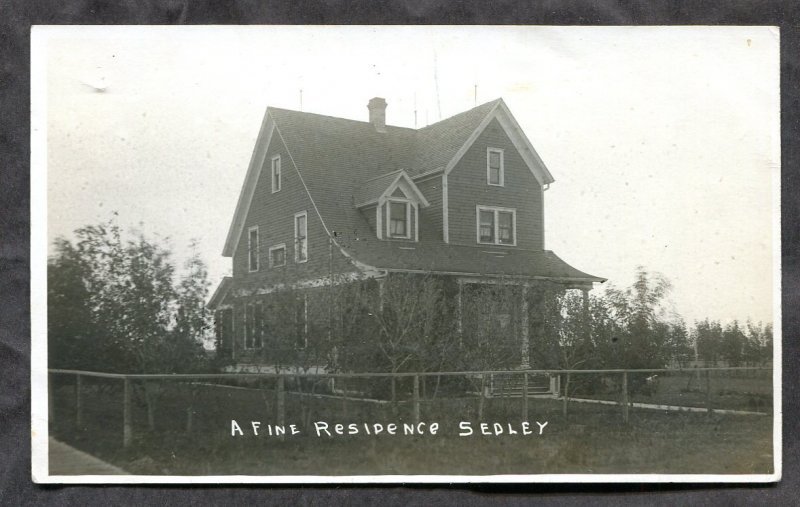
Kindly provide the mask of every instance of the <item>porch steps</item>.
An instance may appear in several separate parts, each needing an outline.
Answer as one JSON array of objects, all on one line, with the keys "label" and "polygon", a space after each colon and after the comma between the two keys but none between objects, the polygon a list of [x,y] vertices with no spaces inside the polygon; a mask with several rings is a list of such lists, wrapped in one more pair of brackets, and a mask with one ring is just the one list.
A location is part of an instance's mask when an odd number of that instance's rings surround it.
[{"label": "porch steps", "polygon": [[[524,374],[511,374],[503,375],[493,375],[488,379],[487,396],[492,397],[504,397],[515,398],[523,396],[524,388]],[[553,394],[549,377],[541,375],[528,375],[528,396],[536,396],[549,395]]]}]

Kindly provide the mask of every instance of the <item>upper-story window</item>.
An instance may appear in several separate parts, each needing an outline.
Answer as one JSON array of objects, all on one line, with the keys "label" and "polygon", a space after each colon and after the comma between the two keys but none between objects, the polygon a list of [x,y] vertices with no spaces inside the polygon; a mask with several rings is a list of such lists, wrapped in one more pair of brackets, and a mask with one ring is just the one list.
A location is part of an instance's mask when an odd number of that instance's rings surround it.
[{"label": "upper-story window", "polygon": [[393,238],[399,238],[410,239],[410,205],[407,201],[391,200],[387,200],[387,225],[388,237]]},{"label": "upper-story window", "polygon": [[271,160],[271,170],[272,194],[281,190],[282,179],[281,166],[281,158],[279,154],[278,156],[274,156]]},{"label": "upper-story window", "polygon": [[504,155],[503,150],[495,148],[487,148],[487,184],[495,186],[504,186]]},{"label": "upper-story window", "polygon": [[482,206],[477,206],[477,239],[478,243],[486,244],[505,245],[516,245],[516,209]]},{"label": "upper-story window", "polygon": [[248,229],[248,268],[251,273],[259,270],[259,235],[258,226],[253,226]]},{"label": "upper-story window", "polygon": [[269,261],[270,267],[278,267],[286,265],[286,249],[285,244],[279,244],[269,248]]},{"label": "upper-story window", "polygon": [[295,262],[302,263],[308,260],[307,226],[307,212],[303,211],[294,215],[295,251]]}]

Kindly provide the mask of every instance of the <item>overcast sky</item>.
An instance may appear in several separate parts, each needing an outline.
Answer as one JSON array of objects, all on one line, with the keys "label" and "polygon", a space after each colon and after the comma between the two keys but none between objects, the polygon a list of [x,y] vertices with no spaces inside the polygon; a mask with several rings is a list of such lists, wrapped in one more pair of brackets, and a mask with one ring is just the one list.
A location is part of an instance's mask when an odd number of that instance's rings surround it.
[{"label": "overcast sky", "polygon": [[778,34],[765,27],[662,28],[384,27],[110,28],[64,27],[50,30],[46,50],[48,239],[70,235],[79,226],[108,220],[115,210],[122,225],[142,227],[147,234],[169,237],[178,258],[185,258],[190,238],[197,238],[215,284],[230,271],[230,259],[220,255],[266,105],[300,110],[312,112],[366,121],[368,99],[378,95],[388,100],[387,123],[413,128],[416,103],[418,128],[464,110],[479,104],[502,96],[556,179],[545,195],[546,246],[579,269],[605,277],[616,286],[630,285],[636,265],[660,272],[672,281],[674,307],[688,322],[704,318],[772,321],[773,181],[779,174]]}]

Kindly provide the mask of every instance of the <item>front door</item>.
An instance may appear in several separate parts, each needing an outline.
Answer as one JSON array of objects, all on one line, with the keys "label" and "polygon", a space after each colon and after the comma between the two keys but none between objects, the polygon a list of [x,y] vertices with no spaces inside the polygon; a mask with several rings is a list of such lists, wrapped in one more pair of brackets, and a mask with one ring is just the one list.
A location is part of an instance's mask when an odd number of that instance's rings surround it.
[{"label": "front door", "polygon": [[519,303],[521,294],[519,286],[505,284],[463,283],[461,292],[462,310],[462,328],[464,343],[474,351],[475,366],[484,369],[494,369],[517,368],[520,363],[521,340]]}]

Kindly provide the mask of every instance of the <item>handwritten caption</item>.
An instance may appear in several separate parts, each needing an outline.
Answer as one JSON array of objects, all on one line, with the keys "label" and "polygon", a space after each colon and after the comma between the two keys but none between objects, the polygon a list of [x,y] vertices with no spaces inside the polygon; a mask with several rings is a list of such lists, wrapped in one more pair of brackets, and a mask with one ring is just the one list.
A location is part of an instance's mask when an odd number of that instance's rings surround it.
[{"label": "handwritten caption", "polygon": [[[378,436],[383,435],[404,436],[438,435],[442,427],[438,422],[400,423],[330,423],[326,421],[314,421],[312,435],[317,437],[364,436]],[[528,436],[533,435],[538,436],[543,434],[548,422],[532,421],[522,421],[513,423],[460,421],[454,429],[459,437],[480,436],[512,436],[517,435]],[[295,424],[276,425],[272,424],[263,424],[259,421],[240,422],[231,418],[230,433],[233,437],[250,435],[259,436],[279,437],[300,435],[304,432]],[[451,433],[446,429],[443,433]]]}]

